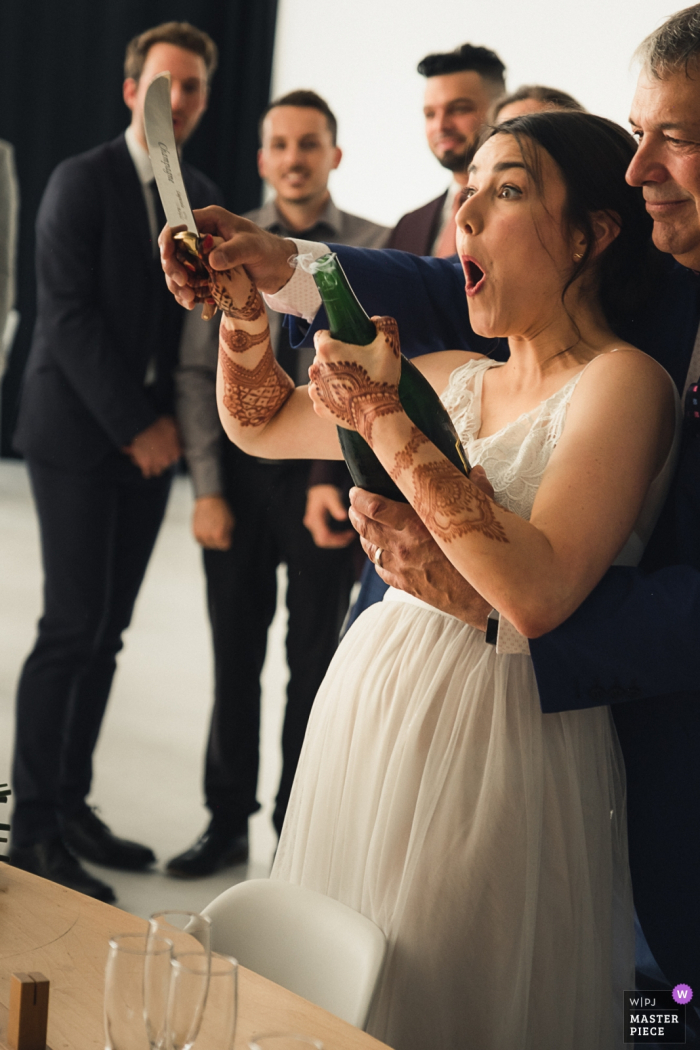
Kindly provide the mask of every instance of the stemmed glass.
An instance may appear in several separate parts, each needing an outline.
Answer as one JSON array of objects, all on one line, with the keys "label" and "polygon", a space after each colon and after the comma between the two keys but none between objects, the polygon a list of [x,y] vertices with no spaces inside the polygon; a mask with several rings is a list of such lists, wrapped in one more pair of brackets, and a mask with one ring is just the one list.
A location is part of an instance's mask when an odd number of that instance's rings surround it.
[{"label": "stemmed glass", "polygon": [[172,973],[166,1023],[168,1050],[189,1050],[199,1035],[202,1043],[209,1050],[233,1050],[237,1015],[237,961],[230,957],[212,953],[208,964],[202,952],[175,954],[172,960]]},{"label": "stemmed glass", "polygon": [[211,918],[191,911],[176,911],[159,911],[151,914],[149,936],[164,937],[173,942],[173,955],[201,951],[209,958],[211,951]]},{"label": "stemmed glass", "polygon": [[[173,945],[171,974],[166,1027],[167,1031],[163,1044],[168,1050],[181,1050],[191,1046],[197,1036],[208,991],[211,960],[211,920],[206,916],[191,911],[171,910],[154,912],[150,919],[149,938],[166,937]],[[183,976],[178,976],[181,968],[184,972]]]},{"label": "stemmed glass", "polygon": [[171,977],[172,942],[166,938],[138,933],[117,934],[110,939],[105,979],[104,1021],[107,1050],[152,1050],[164,1045],[168,996]]}]

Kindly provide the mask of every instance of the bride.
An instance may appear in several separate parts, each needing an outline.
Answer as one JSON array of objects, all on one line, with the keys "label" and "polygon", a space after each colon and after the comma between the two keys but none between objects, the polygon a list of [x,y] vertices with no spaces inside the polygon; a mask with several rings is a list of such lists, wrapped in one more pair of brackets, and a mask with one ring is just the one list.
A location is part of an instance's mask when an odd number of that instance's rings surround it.
[{"label": "bride", "polygon": [[[272,876],[327,893],[373,919],[385,933],[390,947],[367,1030],[399,1050],[604,1050],[621,1044],[621,990],[634,987],[632,915],[624,819],[624,775],[608,708],[542,715],[530,656],[499,654],[480,631],[402,592],[390,591],[384,602],[365,611],[342,642],[315,701]],[[471,462],[483,466],[495,492],[492,498],[456,470],[408,419],[398,399],[399,336],[392,320],[375,318],[379,335],[369,347],[346,346],[318,332],[309,388],[296,389],[273,357],[262,303],[243,268],[211,274],[210,292],[222,309],[218,395],[222,421],[231,440],[256,456],[340,458],[336,423],[363,435],[454,566],[522,635],[533,637],[553,629],[575,610],[615,560],[636,561],[655,520],[672,460],[676,412],[672,384],[659,365],[614,334],[617,313],[643,285],[650,229],[641,194],[623,181],[635,145],[622,128],[586,113],[550,113],[519,118],[496,128],[475,155],[457,226],[472,328],[481,335],[508,338],[511,356],[505,364],[460,351],[413,359],[443,398]]]}]

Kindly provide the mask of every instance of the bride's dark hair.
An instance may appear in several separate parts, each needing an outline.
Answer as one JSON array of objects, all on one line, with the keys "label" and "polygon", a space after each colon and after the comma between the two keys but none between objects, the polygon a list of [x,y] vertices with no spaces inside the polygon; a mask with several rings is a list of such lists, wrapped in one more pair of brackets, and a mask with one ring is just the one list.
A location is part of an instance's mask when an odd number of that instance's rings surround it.
[{"label": "bride's dark hair", "polygon": [[[563,296],[574,281],[586,271],[595,271],[599,281],[599,298],[607,321],[614,330],[631,317],[648,298],[661,267],[661,255],[651,242],[653,223],[645,208],[641,189],[625,183],[625,173],[636,150],[636,143],[630,134],[617,124],[603,117],[581,112],[544,111],[514,118],[486,132],[484,139],[500,134],[509,134],[516,139],[528,172],[538,188],[543,187],[536,149],[528,148],[528,141],[536,143],[546,151],[558,166],[567,189],[565,218],[571,229],[580,229],[586,237],[586,248],[564,287]],[[619,226],[619,234],[598,257],[591,259],[595,238],[592,215],[597,212],[607,212]]]}]

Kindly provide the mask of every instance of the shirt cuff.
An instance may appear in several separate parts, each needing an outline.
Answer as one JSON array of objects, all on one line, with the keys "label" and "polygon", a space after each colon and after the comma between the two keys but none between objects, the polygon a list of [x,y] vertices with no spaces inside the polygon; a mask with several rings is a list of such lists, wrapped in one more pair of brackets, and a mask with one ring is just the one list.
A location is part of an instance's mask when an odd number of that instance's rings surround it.
[{"label": "shirt cuff", "polygon": [[[276,312],[304,318],[308,323],[312,322],[321,305],[321,298],[312,275],[298,265],[288,282],[275,294],[262,294],[266,304]],[[310,256],[309,261],[314,261],[329,252],[329,247],[324,243],[292,238],[287,238],[294,241],[298,255]]]},{"label": "shirt cuff", "polygon": [[224,494],[224,487],[222,473],[218,457],[214,456],[199,459],[188,456],[187,463],[192,483],[195,499],[207,496],[216,496]]},{"label": "shirt cuff", "polygon": [[530,649],[528,639],[517,631],[515,627],[501,613],[499,620],[496,648],[497,654],[525,655],[530,655]]}]

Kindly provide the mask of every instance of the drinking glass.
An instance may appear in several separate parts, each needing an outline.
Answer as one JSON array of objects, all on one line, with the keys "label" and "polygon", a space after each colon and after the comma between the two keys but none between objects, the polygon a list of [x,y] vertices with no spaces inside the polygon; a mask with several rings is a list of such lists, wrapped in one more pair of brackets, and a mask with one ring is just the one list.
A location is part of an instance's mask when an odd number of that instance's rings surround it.
[{"label": "drinking glass", "polygon": [[160,1050],[164,1043],[167,1005],[171,974],[172,942],[166,938],[139,933],[126,933],[113,936],[110,940],[105,976],[104,1020],[107,1050]]},{"label": "drinking glass", "polygon": [[211,918],[191,911],[179,911],[160,911],[153,913],[150,919],[150,935],[167,938],[173,942],[173,955],[202,951],[209,957],[211,950]]},{"label": "drinking glass", "polygon": [[201,1045],[209,1050],[232,1050],[235,1034],[237,1014],[237,962],[233,958],[212,953],[209,959],[201,952],[175,954],[172,963],[172,973],[167,1018],[168,1050],[188,1050],[199,1036]]},{"label": "drinking glass", "polygon": [[272,1033],[253,1036],[248,1045],[250,1050],[307,1050],[312,1047],[316,1050],[324,1050],[323,1045],[319,1040],[305,1035],[292,1033]]}]

